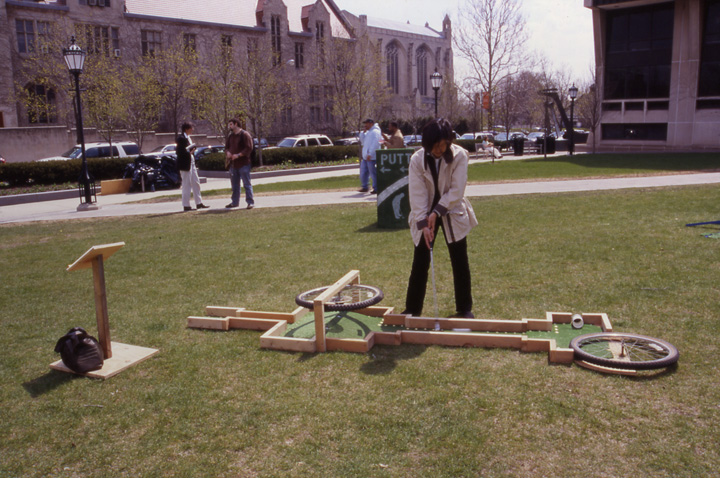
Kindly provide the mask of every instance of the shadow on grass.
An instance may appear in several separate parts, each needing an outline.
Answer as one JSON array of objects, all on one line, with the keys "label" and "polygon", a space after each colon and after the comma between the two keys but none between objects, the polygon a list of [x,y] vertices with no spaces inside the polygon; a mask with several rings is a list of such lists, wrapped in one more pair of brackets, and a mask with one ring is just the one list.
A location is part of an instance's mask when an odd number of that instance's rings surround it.
[{"label": "shadow on grass", "polygon": [[67,373],[51,370],[45,374],[28,382],[23,383],[23,388],[29,393],[32,398],[36,398],[57,388],[62,385],[81,377],[74,374]]},{"label": "shadow on grass", "polygon": [[356,230],[356,232],[361,233],[393,233],[399,230],[405,230],[409,229],[408,227],[396,228],[380,228],[377,222],[373,223],[363,227]]},{"label": "shadow on grass", "polygon": [[360,369],[364,373],[370,375],[385,375],[391,373],[397,366],[400,361],[405,360],[411,360],[420,357],[425,351],[428,346],[416,345],[404,345],[400,347],[394,346],[376,346],[368,353],[371,360],[363,364]]}]

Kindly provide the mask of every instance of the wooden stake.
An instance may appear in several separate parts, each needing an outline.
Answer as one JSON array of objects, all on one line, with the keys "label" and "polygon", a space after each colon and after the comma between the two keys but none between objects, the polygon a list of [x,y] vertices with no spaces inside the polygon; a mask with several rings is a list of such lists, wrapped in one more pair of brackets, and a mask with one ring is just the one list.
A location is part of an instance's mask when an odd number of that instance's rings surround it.
[{"label": "wooden stake", "polygon": [[96,315],[99,342],[106,360],[112,357],[108,310],[104,273],[103,259],[102,255],[97,255],[92,261]]}]

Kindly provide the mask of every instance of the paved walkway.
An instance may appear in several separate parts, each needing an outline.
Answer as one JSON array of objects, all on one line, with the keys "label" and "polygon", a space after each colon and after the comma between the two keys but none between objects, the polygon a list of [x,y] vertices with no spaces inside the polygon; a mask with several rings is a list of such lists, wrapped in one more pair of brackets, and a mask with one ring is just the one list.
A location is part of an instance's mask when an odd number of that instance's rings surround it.
[{"label": "paved walkway", "polygon": [[[182,214],[180,200],[165,202],[138,204],[137,201],[173,194],[178,194],[178,190],[98,196],[99,210],[77,211],[79,200],[77,196],[73,198],[4,206],[0,207],[0,224],[138,215]],[[581,191],[661,187],[720,183],[720,173],[692,173],[642,177],[514,182],[476,185],[468,185],[465,194],[469,197],[527,194],[539,194]],[[256,198],[256,208],[303,206],[349,203],[361,203],[374,204],[377,196],[353,191],[335,191],[331,192],[294,193],[271,195],[261,195]],[[254,185],[272,182],[298,181],[337,176],[358,174],[358,168],[337,171],[324,171],[254,179]],[[241,214],[242,210],[224,208],[230,198],[208,198],[204,201],[211,209],[186,214],[230,213]],[[202,185],[202,190],[229,189],[229,180],[208,178],[207,183]],[[244,202],[244,194],[241,199],[241,206]]]}]

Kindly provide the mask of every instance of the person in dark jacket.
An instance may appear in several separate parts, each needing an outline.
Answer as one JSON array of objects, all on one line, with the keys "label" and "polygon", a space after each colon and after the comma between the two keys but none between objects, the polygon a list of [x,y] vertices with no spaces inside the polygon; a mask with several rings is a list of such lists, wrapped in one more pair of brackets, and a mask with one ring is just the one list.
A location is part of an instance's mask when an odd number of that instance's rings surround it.
[{"label": "person in dark jacket", "polygon": [[229,122],[228,126],[231,132],[226,141],[225,147],[226,155],[226,166],[230,172],[231,186],[232,190],[231,201],[225,208],[235,208],[239,206],[241,191],[240,183],[242,182],[245,189],[245,197],[248,209],[254,208],[254,200],[253,191],[251,183],[251,156],[254,146],[252,136],[245,130],[241,127],[241,123],[237,118],[233,118]]},{"label": "person in dark jacket", "polygon": [[192,141],[190,137],[194,130],[194,124],[186,122],[182,126],[182,132],[176,139],[176,151],[178,168],[180,172],[182,184],[182,203],[184,211],[191,211],[190,198],[191,190],[194,197],[197,209],[209,208],[202,201],[199,177],[196,169],[193,152],[196,146]]}]

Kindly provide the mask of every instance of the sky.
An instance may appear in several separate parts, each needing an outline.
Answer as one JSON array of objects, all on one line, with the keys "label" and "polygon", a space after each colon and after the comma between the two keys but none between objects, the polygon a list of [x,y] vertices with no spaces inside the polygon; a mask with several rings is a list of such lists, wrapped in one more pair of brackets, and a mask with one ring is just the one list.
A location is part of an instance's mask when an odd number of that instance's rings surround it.
[{"label": "sky", "polygon": [[[522,9],[530,35],[528,48],[543,54],[548,58],[555,69],[567,71],[573,81],[578,81],[588,78],[590,69],[594,62],[592,15],[591,10],[583,6],[583,0],[522,0],[523,5]],[[448,14],[455,26],[458,22],[457,15],[458,5],[468,0],[334,0],[339,7],[354,14],[400,21],[422,26],[427,22],[433,29],[442,30],[442,19]],[[462,64],[456,55],[456,78],[462,74]]]}]

